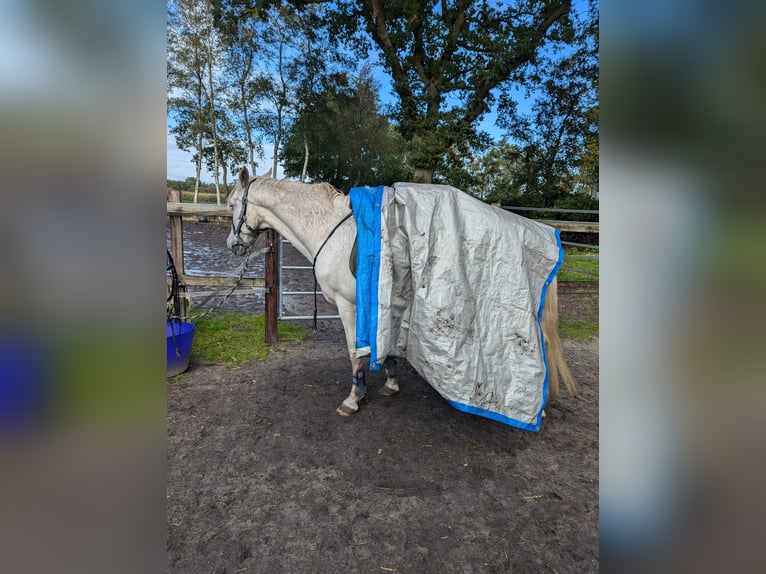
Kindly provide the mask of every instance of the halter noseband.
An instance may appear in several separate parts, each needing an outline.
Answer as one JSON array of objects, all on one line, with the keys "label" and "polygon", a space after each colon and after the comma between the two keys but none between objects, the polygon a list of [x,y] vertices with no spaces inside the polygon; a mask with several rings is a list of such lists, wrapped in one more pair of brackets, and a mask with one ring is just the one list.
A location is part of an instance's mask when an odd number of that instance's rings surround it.
[{"label": "halter noseband", "polygon": [[249,189],[253,182],[255,182],[258,178],[254,178],[248,182],[248,183],[244,190],[241,202],[242,202],[241,212],[236,227],[233,218],[232,221],[232,231],[237,241],[237,242],[232,248],[233,251],[237,246],[246,247],[240,236],[243,225],[249,232],[257,237],[261,232],[262,230],[255,229],[248,225],[246,221]]}]

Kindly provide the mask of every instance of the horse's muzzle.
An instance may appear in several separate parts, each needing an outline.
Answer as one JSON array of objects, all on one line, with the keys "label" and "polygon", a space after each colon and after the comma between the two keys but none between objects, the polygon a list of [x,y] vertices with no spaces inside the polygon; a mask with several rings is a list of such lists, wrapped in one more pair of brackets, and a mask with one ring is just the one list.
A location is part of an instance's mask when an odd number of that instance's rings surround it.
[{"label": "horse's muzzle", "polygon": [[245,244],[239,243],[232,246],[231,249],[234,254],[238,256],[243,256],[248,248],[244,245]]}]

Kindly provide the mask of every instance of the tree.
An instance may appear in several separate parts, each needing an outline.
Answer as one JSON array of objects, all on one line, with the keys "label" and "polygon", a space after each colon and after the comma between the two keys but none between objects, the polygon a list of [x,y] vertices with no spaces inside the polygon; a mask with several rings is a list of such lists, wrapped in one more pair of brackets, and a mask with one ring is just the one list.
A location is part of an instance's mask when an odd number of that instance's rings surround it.
[{"label": "tree", "polygon": [[204,29],[204,39],[207,56],[207,75],[208,119],[210,127],[210,135],[213,147],[213,170],[217,201],[220,205],[221,199],[219,180],[219,159],[216,105],[218,86],[216,86],[216,75],[214,71],[220,66],[221,54],[223,50],[220,37],[213,23],[213,17],[211,0],[203,0]]},{"label": "tree", "polygon": [[551,206],[556,200],[569,194],[577,188],[585,187],[590,195],[596,194],[598,182],[598,17],[595,2],[590,2],[587,13],[575,23],[571,40],[539,58],[538,72],[533,79],[537,97],[529,115],[520,114],[511,101],[500,101],[500,124],[522,149],[524,161],[515,177],[522,183],[526,194],[539,195],[544,206]]},{"label": "tree", "polygon": [[511,98],[511,88],[521,86],[534,71],[539,54],[553,41],[566,41],[572,33],[570,0],[518,0],[508,4],[491,3],[486,0],[448,2],[431,0],[421,2],[370,0],[349,1],[339,3],[336,21],[347,37],[353,37],[359,25],[379,49],[382,64],[391,76],[398,104],[395,114],[401,134],[411,144],[410,159],[415,165],[415,181],[432,181],[433,175],[452,146],[475,142],[478,135],[476,125],[500,96]]},{"label": "tree", "polygon": [[247,158],[251,173],[256,173],[256,157],[263,158],[263,149],[260,139],[254,136],[256,132],[253,120],[260,109],[254,74],[260,44],[257,32],[263,13],[242,0],[213,0],[213,14],[217,29],[224,39],[227,48],[226,59],[226,76],[230,84],[228,99],[228,107],[236,118],[247,152]]},{"label": "tree", "polygon": [[[290,175],[332,180],[342,189],[354,184],[410,179],[417,181],[445,181],[475,190],[479,196],[515,196],[546,205],[574,189],[596,192],[598,185],[598,15],[595,0],[579,0],[574,9],[570,0],[439,0],[409,1],[353,0],[169,0],[173,6],[209,5],[219,36],[227,47],[225,66],[216,65],[205,51],[199,56],[204,64],[200,78],[188,73],[171,95],[185,100],[173,113],[179,144],[197,151],[198,174],[205,153],[215,161],[228,155],[205,150],[220,143],[220,108],[226,107],[253,170],[261,141],[275,142],[273,171],[281,157]],[[392,80],[395,101],[386,111],[391,121],[382,122],[379,102],[363,90],[377,91],[357,82],[356,64],[348,50],[365,57],[373,49]],[[477,126],[489,109],[497,113],[508,142],[495,143]],[[227,96],[210,86],[215,74],[226,73]],[[193,50],[169,50],[174,65],[192,58]],[[503,163],[507,176],[502,184],[486,170]],[[531,96],[535,101],[531,109],[518,103]],[[193,91],[194,85],[203,85],[201,96]],[[203,108],[208,119],[197,117]],[[511,153],[504,163],[501,153]]]},{"label": "tree", "polygon": [[[232,69],[239,69],[239,76],[241,109],[246,110],[247,101],[253,110],[243,114],[246,133],[258,132],[274,143],[273,172],[276,173],[278,158],[284,136],[291,123],[314,92],[317,80],[334,59],[334,50],[320,39],[325,38],[323,8],[310,2],[299,9],[277,2],[254,0],[216,0],[219,4],[219,26],[230,38],[237,37],[238,49],[230,52]],[[257,63],[252,62],[257,56]]]},{"label": "tree", "polygon": [[206,19],[204,7],[199,0],[168,0],[168,58],[167,65],[168,87],[168,110],[174,113],[176,122],[169,130],[175,135],[178,148],[193,153],[196,170],[196,180],[194,188],[194,201],[197,202],[202,164],[202,152],[204,145],[204,135],[207,125],[206,116],[208,107],[205,81],[208,53],[204,43]]},{"label": "tree", "polygon": [[599,184],[599,107],[595,106],[587,112],[586,118],[589,128],[584,139],[584,146],[579,158],[577,168],[577,175],[575,178],[575,191],[579,191],[580,188],[592,198],[598,198]]},{"label": "tree", "polygon": [[[323,78],[320,90],[311,100],[307,100],[300,114],[288,132],[281,156],[287,175],[298,175],[304,171],[313,180],[327,181],[336,187],[345,190],[357,185],[377,185],[408,178],[409,174],[404,166],[402,147],[386,117],[379,112],[378,89],[373,80],[370,69],[363,69],[358,77],[351,78],[346,74],[337,74]],[[310,161],[306,162],[305,150],[311,150]]]},{"label": "tree", "polygon": [[248,159],[247,152],[239,130],[229,116],[225,107],[221,106],[217,110],[217,145],[208,145],[202,150],[207,169],[212,172],[219,167],[222,173],[222,181],[224,189],[228,191],[228,177],[229,169],[233,172],[237,171]]},{"label": "tree", "polygon": [[453,148],[447,155],[444,164],[435,177],[436,183],[447,183],[467,192],[484,201],[507,203],[509,199],[518,195],[516,187],[515,175],[518,171],[522,153],[517,146],[503,140],[497,143],[487,144],[479,148],[473,148],[464,154]]}]

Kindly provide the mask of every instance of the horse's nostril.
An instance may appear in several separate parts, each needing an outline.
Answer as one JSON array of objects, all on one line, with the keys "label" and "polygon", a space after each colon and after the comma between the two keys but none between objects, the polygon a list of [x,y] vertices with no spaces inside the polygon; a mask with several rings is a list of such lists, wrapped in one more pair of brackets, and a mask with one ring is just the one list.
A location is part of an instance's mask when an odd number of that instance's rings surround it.
[{"label": "horse's nostril", "polygon": [[245,246],[241,244],[237,244],[232,247],[232,250],[234,254],[238,256],[242,256],[245,254],[246,248]]}]

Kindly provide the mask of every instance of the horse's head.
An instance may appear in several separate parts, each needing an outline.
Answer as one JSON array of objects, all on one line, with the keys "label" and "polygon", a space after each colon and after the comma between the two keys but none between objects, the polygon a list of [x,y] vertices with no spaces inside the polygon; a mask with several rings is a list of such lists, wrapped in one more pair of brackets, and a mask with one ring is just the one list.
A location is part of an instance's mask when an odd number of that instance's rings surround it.
[{"label": "horse's head", "polygon": [[227,245],[235,254],[240,256],[244,255],[248,247],[253,244],[260,233],[268,228],[264,221],[256,196],[256,191],[263,183],[271,178],[271,170],[262,176],[251,178],[248,169],[244,166],[239,173],[238,180],[228,197],[227,202],[228,207],[232,212],[232,225],[227,241]]}]

